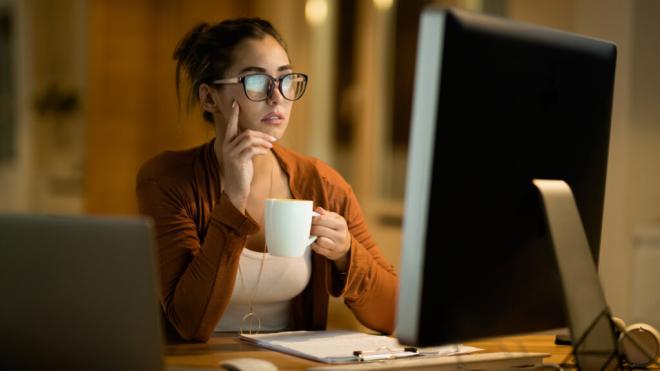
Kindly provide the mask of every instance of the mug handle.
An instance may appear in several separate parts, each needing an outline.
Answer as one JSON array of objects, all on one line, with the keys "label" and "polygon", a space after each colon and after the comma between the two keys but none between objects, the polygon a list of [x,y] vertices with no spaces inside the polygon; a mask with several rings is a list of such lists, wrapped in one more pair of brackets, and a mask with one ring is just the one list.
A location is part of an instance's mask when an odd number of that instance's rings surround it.
[{"label": "mug handle", "polygon": [[[315,242],[318,237],[319,236],[311,235],[309,238],[307,246],[309,246]],[[316,217],[321,215],[320,214],[316,212],[312,211],[312,217]]]}]

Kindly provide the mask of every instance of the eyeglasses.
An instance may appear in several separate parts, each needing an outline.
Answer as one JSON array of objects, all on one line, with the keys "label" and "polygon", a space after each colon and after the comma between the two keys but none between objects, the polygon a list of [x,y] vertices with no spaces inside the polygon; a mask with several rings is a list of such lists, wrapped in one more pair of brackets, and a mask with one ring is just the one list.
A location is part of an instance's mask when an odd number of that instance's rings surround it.
[{"label": "eyeglasses", "polygon": [[247,98],[253,101],[263,101],[271,97],[276,86],[283,97],[288,100],[293,101],[297,100],[302,97],[305,91],[308,79],[307,75],[300,73],[290,73],[277,78],[264,74],[254,74],[238,77],[212,81],[211,84],[233,84],[242,83]]}]

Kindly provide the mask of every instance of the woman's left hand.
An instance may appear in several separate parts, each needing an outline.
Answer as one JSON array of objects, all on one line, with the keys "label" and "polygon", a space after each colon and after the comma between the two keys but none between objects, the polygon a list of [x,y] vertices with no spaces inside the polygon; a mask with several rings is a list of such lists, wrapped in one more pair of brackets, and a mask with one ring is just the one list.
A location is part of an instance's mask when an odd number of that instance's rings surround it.
[{"label": "woman's left hand", "polygon": [[346,221],[341,215],[333,212],[327,211],[318,206],[315,211],[321,215],[314,217],[312,221],[311,234],[318,237],[312,245],[312,249],[317,253],[324,256],[335,263],[336,268],[340,271],[346,271],[348,268],[348,254],[350,250],[351,238]]}]

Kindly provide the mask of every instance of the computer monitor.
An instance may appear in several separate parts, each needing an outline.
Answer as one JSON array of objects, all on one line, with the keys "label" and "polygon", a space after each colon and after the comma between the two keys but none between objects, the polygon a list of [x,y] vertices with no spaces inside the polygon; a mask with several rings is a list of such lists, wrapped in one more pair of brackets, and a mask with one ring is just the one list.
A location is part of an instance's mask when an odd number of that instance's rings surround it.
[{"label": "computer monitor", "polygon": [[616,54],[616,47],[611,43],[573,34],[463,11],[429,8],[423,12],[420,23],[406,186],[402,255],[396,334],[403,343],[418,345],[444,344],[480,338],[532,332],[567,326],[561,280],[539,193],[532,182],[535,178],[564,180],[572,189],[594,263],[598,258],[602,220]]}]

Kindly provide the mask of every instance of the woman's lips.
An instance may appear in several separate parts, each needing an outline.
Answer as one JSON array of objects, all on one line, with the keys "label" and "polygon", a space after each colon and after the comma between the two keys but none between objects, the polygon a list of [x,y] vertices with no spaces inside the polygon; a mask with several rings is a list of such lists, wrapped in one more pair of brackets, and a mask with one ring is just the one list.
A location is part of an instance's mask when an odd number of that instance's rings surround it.
[{"label": "woman's lips", "polygon": [[283,123],[284,121],[284,117],[281,113],[275,112],[271,112],[264,116],[261,120],[263,122],[268,123],[266,124],[278,125]]}]

